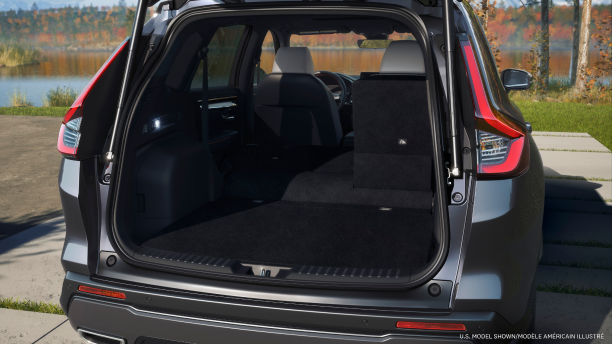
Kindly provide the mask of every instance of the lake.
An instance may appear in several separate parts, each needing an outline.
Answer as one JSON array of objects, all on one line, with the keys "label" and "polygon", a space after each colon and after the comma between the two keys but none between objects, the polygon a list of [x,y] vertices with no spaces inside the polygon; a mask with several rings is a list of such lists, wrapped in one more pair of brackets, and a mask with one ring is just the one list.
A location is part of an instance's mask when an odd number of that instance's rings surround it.
[{"label": "lake", "polygon": [[[14,89],[19,87],[36,106],[41,106],[43,98],[49,90],[58,86],[70,86],[80,91],[87,83],[109,56],[111,52],[51,51],[44,51],[45,60],[40,63],[31,65],[14,67],[0,67],[0,106],[8,106],[8,94]],[[357,75],[362,71],[378,71],[385,50],[328,50],[311,50],[316,70],[325,70],[345,73],[351,75]],[[569,66],[571,58],[571,50],[550,50],[550,68],[554,77],[567,77],[569,73]],[[529,56],[529,50],[501,50],[501,69],[516,67],[520,64],[525,68],[529,68],[528,60]],[[262,54],[262,68],[270,73],[274,56],[273,51],[265,50]],[[596,52],[592,51],[589,56],[589,66],[593,64],[597,58]]]}]

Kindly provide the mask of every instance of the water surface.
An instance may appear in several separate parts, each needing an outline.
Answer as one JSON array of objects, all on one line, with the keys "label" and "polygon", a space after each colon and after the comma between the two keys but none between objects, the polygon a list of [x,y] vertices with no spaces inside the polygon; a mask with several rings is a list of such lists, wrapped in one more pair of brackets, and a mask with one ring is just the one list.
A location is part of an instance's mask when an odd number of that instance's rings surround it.
[{"label": "water surface", "polygon": [[[108,58],[111,52],[53,51],[44,51],[45,60],[40,63],[31,65],[14,67],[0,67],[0,106],[8,106],[8,94],[14,89],[18,87],[27,93],[28,98],[37,106],[41,106],[43,98],[49,90],[58,86],[70,86],[80,91]],[[311,50],[316,70],[324,70],[344,73],[351,75],[357,75],[361,72],[373,72],[379,70],[380,63],[384,54],[384,50],[368,49],[330,50]],[[569,73],[571,50],[550,50],[550,67],[553,77],[567,77]],[[529,69],[529,50],[502,50],[500,55],[502,69],[513,67],[517,68],[520,63],[524,69]],[[267,73],[271,72],[274,55],[273,51],[263,50],[261,66]],[[597,58],[596,52],[592,52],[589,56],[589,66],[593,65]]]},{"label": "water surface", "polygon": [[111,52],[48,51],[44,51],[44,61],[36,64],[12,67],[0,67],[0,106],[8,106],[8,96],[15,88],[19,88],[27,94],[29,100],[33,102],[35,106],[41,106],[43,98],[49,90],[58,86],[69,86],[81,91],[91,78],[108,58]]}]

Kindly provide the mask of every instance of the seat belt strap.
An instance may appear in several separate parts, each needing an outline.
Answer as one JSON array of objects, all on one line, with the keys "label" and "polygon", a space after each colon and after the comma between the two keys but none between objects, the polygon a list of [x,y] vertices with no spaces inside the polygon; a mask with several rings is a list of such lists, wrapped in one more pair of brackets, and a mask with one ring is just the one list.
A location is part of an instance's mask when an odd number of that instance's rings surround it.
[{"label": "seat belt strap", "polygon": [[259,60],[258,58],[256,67],[257,79],[257,85],[259,85],[260,81],[260,58]]},{"label": "seat belt strap", "polygon": [[248,108],[247,114],[245,118],[248,131],[247,132],[248,135],[247,140],[252,143],[254,139],[254,96],[256,88],[255,87],[254,82],[257,81],[257,86],[259,83],[259,75],[255,76],[255,73],[259,74],[258,69],[260,61],[259,55],[256,55],[256,57],[253,61],[252,69],[250,77],[250,87],[247,88],[248,92],[248,96],[247,100]]},{"label": "seat belt strap", "polygon": [[209,134],[209,125],[208,92],[208,61],[207,54],[209,49],[205,47],[199,51],[199,57],[203,63],[203,74],[202,91],[201,114],[202,143],[208,148]]}]

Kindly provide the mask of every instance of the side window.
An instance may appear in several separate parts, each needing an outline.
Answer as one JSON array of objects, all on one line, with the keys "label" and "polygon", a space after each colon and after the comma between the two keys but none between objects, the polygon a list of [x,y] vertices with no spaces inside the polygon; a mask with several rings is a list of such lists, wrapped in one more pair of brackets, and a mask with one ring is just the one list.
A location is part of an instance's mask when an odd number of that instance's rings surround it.
[{"label": "side window", "polygon": [[259,73],[254,76],[253,84],[257,86],[258,80],[261,81],[266,75],[271,73],[275,57],[275,48],[272,33],[268,31],[264,39],[262,46],[262,50],[260,58],[260,62],[257,71]]},{"label": "side window", "polygon": [[476,43],[478,44],[479,53],[484,63],[483,77],[485,77],[490,89],[490,94],[495,104],[503,111],[507,113],[511,113],[515,112],[504,87],[497,67],[495,59],[490,49],[486,35],[483,30],[478,17],[469,4],[464,4],[469,16],[469,20],[474,30]]},{"label": "side window", "polygon": [[[208,87],[229,86],[232,69],[236,55],[241,39],[246,28],[244,25],[235,25],[233,26],[219,28],[216,32],[208,45],[209,50],[207,55],[208,65]],[[202,88],[203,79],[203,61],[200,61],[194,77],[191,84],[191,90]]]}]

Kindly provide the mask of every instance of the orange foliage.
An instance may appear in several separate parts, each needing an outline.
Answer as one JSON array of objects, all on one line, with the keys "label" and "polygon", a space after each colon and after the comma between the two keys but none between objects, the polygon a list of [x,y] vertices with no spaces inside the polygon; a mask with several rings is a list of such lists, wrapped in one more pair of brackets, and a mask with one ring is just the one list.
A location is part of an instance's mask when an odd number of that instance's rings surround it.
[{"label": "orange foliage", "polygon": [[527,42],[531,39],[531,37],[535,32],[535,31],[539,29],[534,25],[529,25],[528,27],[523,29],[523,35],[522,33],[523,39],[526,43]]},{"label": "orange foliage", "polygon": [[66,42],[67,38],[65,34],[61,33],[57,33],[55,37],[58,44],[64,44]]},{"label": "orange foliage", "polygon": [[557,22],[553,24],[549,25],[549,30],[550,40],[553,41],[558,41],[567,40],[571,41],[573,37],[572,28],[571,26],[567,26]]},{"label": "orange foliage", "polygon": [[495,33],[495,34],[500,42],[506,42],[510,36],[514,34],[516,30],[516,26],[512,23],[507,23],[504,25],[500,24],[500,23],[496,21],[494,22],[489,22],[489,31]]},{"label": "orange foliage", "polygon": [[113,34],[117,37],[126,37],[127,33],[127,31],[125,27],[123,27],[115,28],[117,27],[113,28]]}]

